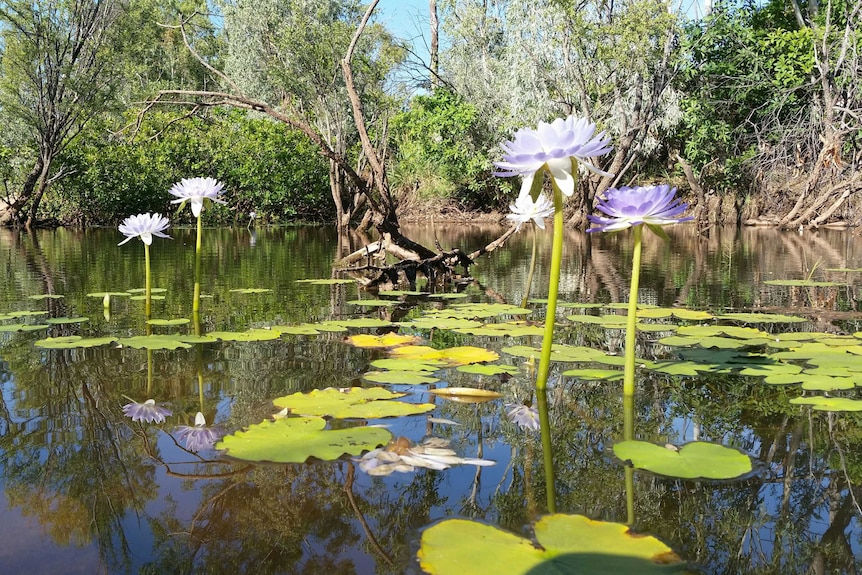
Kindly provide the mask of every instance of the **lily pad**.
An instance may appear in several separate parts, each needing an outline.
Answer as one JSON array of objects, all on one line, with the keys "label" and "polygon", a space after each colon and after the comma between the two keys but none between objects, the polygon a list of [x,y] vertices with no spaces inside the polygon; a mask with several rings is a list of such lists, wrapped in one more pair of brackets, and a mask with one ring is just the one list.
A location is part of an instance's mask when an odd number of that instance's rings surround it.
[{"label": "lily pad", "polygon": [[36,295],[31,295],[27,297],[30,299],[38,300],[47,299],[61,299],[65,297],[63,295],[55,294],[40,294]]},{"label": "lily pad", "polygon": [[343,284],[356,283],[356,280],[351,279],[339,278],[323,278],[319,279],[304,279],[296,280],[296,283],[306,283],[314,285],[326,285]]},{"label": "lily pad", "polygon": [[228,435],[215,445],[215,449],[226,450],[229,456],[246,461],[283,463],[302,463],[313,457],[323,460],[334,460],[344,455],[357,455],[385,444],[390,440],[391,434],[383,428],[366,426],[341,429],[325,430],[326,421],[319,417],[301,417],[297,418],[283,418],[273,421],[266,421],[250,426],[247,430]]},{"label": "lily pad", "polygon": [[716,316],[717,319],[739,321],[747,323],[796,323],[808,321],[805,318],[780,314],[760,313],[728,313]]},{"label": "lily pad", "polygon": [[[126,290],[129,294],[146,294],[146,288],[135,288]],[[150,293],[153,294],[158,294],[167,292],[167,288],[151,288]]]},{"label": "lily pad", "polygon": [[374,318],[352,318],[354,319],[336,320],[328,320],[320,323],[319,329],[323,330],[327,325],[336,326],[343,329],[344,328],[352,327],[357,328],[369,328],[384,327],[392,325],[392,322],[387,321]]},{"label": "lily pad", "polygon": [[0,319],[13,319],[17,318],[39,316],[46,315],[49,313],[46,311],[40,311],[21,310],[17,311],[13,311],[4,313],[0,315]]},{"label": "lily pad", "polygon": [[567,376],[574,377],[581,380],[591,381],[598,380],[617,381],[623,379],[625,373],[619,370],[599,369],[573,369],[571,370],[562,371],[562,375]]},{"label": "lily pad", "polygon": [[453,397],[477,397],[491,399],[503,397],[503,394],[495,391],[476,388],[462,387],[448,387],[444,388],[431,389],[427,392],[437,395]]},{"label": "lily pad", "polygon": [[821,281],[803,280],[769,280],[764,282],[763,284],[780,286],[803,287],[832,287],[845,285],[841,283]]},{"label": "lily pad", "polygon": [[645,575],[680,572],[685,566],[669,547],[654,537],[635,534],[624,524],[592,520],[580,515],[555,514],[542,517],[535,525],[534,531],[537,543],[490,525],[463,519],[448,519],[431,526],[422,533],[418,557],[422,570],[432,575],[460,575],[467,572],[473,575],[527,575],[575,573],[589,575],[616,573],[635,573]]},{"label": "lily pad", "polygon": [[444,361],[428,360],[417,360],[406,358],[385,358],[372,361],[371,365],[379,369],[406,371],[433,372],[447,366]]},{"label": "lily pad", "polygon": [[50,328],[51,326],[47,324],[6,324],[4,325],[0,325],[0,332],[6,333],[9,332],[27,332]]},{"label": "lily pad", "polygon": [[375,299],[369,299],[365,300],[350,300],[345,303],[357,306],[372,307],[390,307],[398,304],[399,302],[393,300]]},{"label": "lily pad", "polygon": [[393,392],[380,387],[364,388],[355,387],[344,389],[329,388],[314,390],[307,394],[298,393],[274,399],[273,403],[280,408],[285,408],[291,413],[310,416],[330,416],[336,418],[381,418],[424,413],[432,410],[436,407],[430,403],[414,404],[391,400],[406,396],[406,394]]},{"label": "lily pad", "polygon": [[422,338],[410,335],[405,335],[394,333],[388,333],[383,335],[358,334],[345,338],[346,342],[357,347],[366,348],[388,348],[418,343]]},{"label": "lily pad", "polygon": [[48,338],[34,342],[35,346],[46,349],[67,349],[95,347],[112,343],[116,339],[111,337],[93,338],[84,338],[80,336],[63,336],[65,337]]},{"label": "lily pad", "polygon": [[512,375],[518,373],[519,369],[515,366],[495,364],[486,364],[474,365],[466,365],[457,367],[456,370],[461,372],[473,374],[490,376],[502,374],[507,374]]},{"label": "lily pad", "polygon": [[250,342],[255,341],[266,341],[280,338],[280,332],[268,329],[251,329],[244,332],[238,332],[218,331],[210,332],[205,335],[224,341]]},{"label": "lily pad", "polygon": [[132,294],[128,292],[94,292],[86,294],[88,297],[104,299],[106,296],[110,297],[115,296],[122,297],[124,296],[128,297]]},{"label": "lily pad", "polygon": [[427,346],[405,346],[392,349],[389,353],[396,357],[423,360],[442,361],[454,366],[499,360],[499,355],[494,351],[472,346],[462,346],[438,350]]},{"label": "lily pad", "polygon": [[301,324],[297,325],[277,325],[269,326],[269,329],[283,335],[319,335],[320,331],[310,324]]},{"label": "lily pad", "polygon": [[836,397],[811,396],[809,397],[798,397],[790,400],[790,404],[807,405],[811,406],[814,410],[839,412],[844,411],[862,411],[862,400]]},{"label": "lily pad", "polygon": [[[573,346],[561,344],[552,344],[551,361],[580,362],[584,362],[599,361],[600,358],[609,357],[606,353],[600,350],[584,346]],[[541,349],[527,346],[511,346],[502,349],[501,351],[507,354],[525,358],[534,357],[538,359],[541,355]]]},{"label": "lily pad", "polygon": [[53,318],[49,318],[44,320],[47,324],[55,325],[70,324],[81,323],[89,321],[89,318],[85,317],[57,317]]},{"label": "lily pad", "polygon": [[503,323],[492,323],[483,325],[480,327],[470,327],[458,328],[453,331],[459,333],[489,337],[502,337],[507,336],[512,337],[535,336],[540,337],[544,335],[544,326],[538,325],[530,325],[523,322],[505,322]]},{"label": "lily pad", "polygon": [[[146,295],[134,295],[130,297],[130,300],[137,301],[142,301],[146,300]],[[151,301],[165,300],[165,296],[161,295],[151,295]]]},{"label": "lily pad", "polygon": [[139,349],[168,349],[172,350],[192,347],[190,344],[180,341],[177,337],[165,335],[151,335],[147,336],[136,336],[128,338],[119,338],[115,340],[121,346]]},{"label": "lily pad", "polygon": [[174,319],[155,319],[147,320],[147,324],[158,326],[175,326],[184,325],[190,323],[190,320],[186,318],[178,318]]},{"label": "lily pad", "polygon": [[246,294],[258,294],[262,293],[271,292],[273,289],[265,288],[236,288],[228,290],[233,293]]},{"label": "lily pad", "polygon": [[386,371],[374,371],[363,374],[363,378],[374,383],[389,384],[416,385],[430,384],[440,381],[440,379],[417,371],[388,370]]},{"label": "lily pad", "polygon": [[642,469],[664,476],[687,479],[703,478],[708,479],[730,479],[739,477],[751,472],[753,468],[750,456],[735,449],[717,444],[702,442],[688,443],[677,450],[643,441],[635,440],[626,440],[613,445],[614,455],[624,461],[630,461],[636,469]]}]

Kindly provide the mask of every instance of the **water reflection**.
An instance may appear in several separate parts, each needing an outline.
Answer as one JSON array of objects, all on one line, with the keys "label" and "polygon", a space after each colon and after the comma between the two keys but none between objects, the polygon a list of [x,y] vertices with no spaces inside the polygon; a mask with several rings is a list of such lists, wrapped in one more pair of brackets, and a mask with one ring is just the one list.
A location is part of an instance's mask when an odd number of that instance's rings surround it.
[{"label": "water reflection", "polygon": [[[144,333],[142,303],[114,297],[110,318],[102,315],[102,300],[85,294],[141,287],[144,279],[139,256],[116,249],[117,230],[55,231],[25,235],[0,228],[0,311],[46,310],[49,317],[85,315],[90,320],[80,326],[61,324],[37,333],[0,333],[0,483],[5,501],[0,562],[3,572],[218,573],[400,573],[418,569],[412,562],[419,529],[442,517],[465,516],[492,522],[517,533],[544,511],[548,493],[539,436],[507,420],[502,401],[473,405],[439,401],[435,416],[459,422],[457,426],[432,424],[422,415],[393,422],[393,433],[418,440],[431,434],[447,438],[459,454],[497,460],[497,466],[368,478],[349,461],[303,465],[251,466],[226,460],[211,450],[191,452],[166,431],[191,423],[196,411],[229,432],[271,415],[273,397],[320,387],[356,385],[379,353],[341,344],[341,334],[287,337],[262,343],[199,344],[189,350],[145,352],[126,348],[39,350],[32,343],[48,335]],[[719,375],[685,378],[652,373],[641,378],[632,404],[623,404],[618,384],[576,382],[561,376],[548,395],[558,510],[623,522],[659,537],[707,573],[850,573],[860,567],[859,504],[862,499],[862,419],[858,414],[820,414],[788,404],[796,389],[756,385],[753,378]],[[857,331],[859,273],[844,270],[862,267],[862,244],[850,233],[827,231],[798,235],[769,230],[716,230],[703,239],[680,227],[668,230],[674,241],[645,243],[639,298],[648,303],[729,309],[762,308],[800,313],[812,320],[797,329]],[[340,238],[325,228],[208,229],[202,250],[201,313],[191,324],[169,329],[207,332],[357,316],[363,309],[347,303],[359,295],[353,286],[308,286],[295,279],[331,277],[331,261],[356,247],[358,239]],[[710,440],[738,447],[759,459],[763,472],[741,483],[676,481],[628,471],[606,452],[611,441],[629,436],[659,443]],[[588,302],[626,301],[631,253],[626,236],[567,234],[560,300]],[[165,300],[152,302],[154,318],[189,317],[194,278],[194,229],[179,229],[173,242],[162,242],[153,264],[153,286],[168,288]],[[493,296],[517,304],[525,297],[532,245],[526,233],[473,267],[479,284],[468,289],[475,300]],[[420,241],[468,249],[494,238],[498,228],[457,226],[450,230],[408,229]],[[143,400],[154,394],[175,413],[163,427],[136,424],[122,415],[123,395]],[[562,329],[560,340],[619,351],[622,333],[587,326]],[[511,380],[448,372],[440,385],[485,385],[509,393],[508,401],[526,399],[513,389],[529,376],[524,369]],[[511,342],[437,331],[430,335],[433,345],[469,343],[501,348]],[[544,291],[550,234],[539,234],[533,294]],[[763,284],[767,280],[809,278],[841,282],[838,287],[794,288]],[[637,340],[640,358],[664,353],[644,334]],[[230,289],[266,287],[272,292],[240,295]],[[40,529],[27,543],[21,537],[35,521]],[[64,295],[62,299],[30,300],[36,294]],[[393,311],[398,317],[415,313],[406,305]],[[436,401],[416,387],[417,401]],[[520,366],[520,359],[504,355],[504,362]]]}]

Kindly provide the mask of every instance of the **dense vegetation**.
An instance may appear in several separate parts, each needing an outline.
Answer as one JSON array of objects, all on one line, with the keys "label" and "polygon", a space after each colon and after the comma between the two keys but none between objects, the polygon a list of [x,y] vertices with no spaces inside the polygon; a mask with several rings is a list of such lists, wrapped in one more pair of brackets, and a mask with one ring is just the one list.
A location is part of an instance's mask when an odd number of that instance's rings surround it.
[{"label": "dense vegetation", "polygon": [[[392,195],[404,206],[429,201],[480,210],[505,209],[512,197],[512,183],[492,176],[499,143],[520,127],[571,113],[588,117],[613,136],[615,151],[602,166],[617,177],[585,179],[570,206],[573,225],[584,225],[582,214],[606,187],[661,179],[680,185],[697,205],[701,223],[759,220],[786,227],[836,222],[857,223],[862,99],[857,81],[860,2],[841,0],[825,4],[795,0],[717,2],[706,17],[674,12],[655,0],[596,1],[440,0],[438,33],[445,40],[428,62],[419,62],[406,43],[379,23],[365,27],[352,57],[352,82],[374,146],[383,151]],[[226,181],[232,208],[209,211],[211,222],[245,221],[252,210],[267,221],[360,221],[368,206],[355,186],[373,180],[374,160],[361,145],[341,62],[366,6],[351,0],[171,1],[59,0],[0,3],[0,150],[4,219],[9,224],[111,224],[131,213],[169,210],[167,190],[179,178],[206,175]],[[249,104],[225,108],[199,95],[225,93],[242,96]],[[167,89],[175,97],[159,101]]]}]

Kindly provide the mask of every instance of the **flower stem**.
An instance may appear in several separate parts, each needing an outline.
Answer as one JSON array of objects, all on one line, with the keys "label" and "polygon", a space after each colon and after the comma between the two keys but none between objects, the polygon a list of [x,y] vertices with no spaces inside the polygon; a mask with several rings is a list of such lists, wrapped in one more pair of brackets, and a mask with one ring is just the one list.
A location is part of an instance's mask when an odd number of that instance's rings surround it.
[{"label": "flower stem", "polygon": [[634,242],[632,260],[632,273],[629,296],[629,301],[627,315],[623,392],[624,396],[633,396],[635,388],[635,376],[636,318],[639,284],[639,275],[641,263],[642,239],[642,232],[643,224],[633,226]]},{"label": "flower stem", "polygon": [[523,297],[521,307],[525,308],[528,302],[530,292],[536,266],[537,254],[537,232],[536,227],[538,226],[532,225],[532,249],[530,266],[527,278]]},{"label": "flower stem", "polygon": [[151,275],[150,256],[149,247],[145,242],[144,246],[145,252],[145,316],[148,321],[151,317]]},{"label": "flower stem", "polygon": [[200,304],[200,298],[201,290],[200,285],[201,263],[202,233],[202,211],[197,218],[197,232],[195,252],[195,278],[193,300],[193,314],[197,316],[199,314]]}]

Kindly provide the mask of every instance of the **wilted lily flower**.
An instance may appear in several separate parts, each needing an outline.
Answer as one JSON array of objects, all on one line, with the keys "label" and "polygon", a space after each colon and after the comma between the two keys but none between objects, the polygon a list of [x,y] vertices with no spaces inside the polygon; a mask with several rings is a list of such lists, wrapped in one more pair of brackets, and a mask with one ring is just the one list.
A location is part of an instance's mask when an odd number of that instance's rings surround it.
[{"label": "wilted lily flower", "polygon": [[170,202],[173,204],[190,201],[193,214],[196,218],[200,216],[203,206],[204,200],[208,199],[221,204],[226,204],[226,202],[218,198],[219,194],[223,191],[224,184],[213,178],[208,177],[206,178],[197,177],[193,178],[183,179],[179,182],[174,184],[169,193],[178,197]]},{"label": "wilted lily flower", "polygon": [[675,197],[676,189],[666,185],[656,185],[656,186],[610,189],[605,192],[605,199],[598,202],[597,209],[610,217],[588,215],[589,221],[597,226],[587,230],[588,232],[605,231],[612,232],[643,224],[650,226],[662,226],[692,220],[693,216],[677,217],[688,208],[688,203],[682,203]]},{"label": "wilted lily flower", "polygon": [[210,448],[224,435],[223,431],[215,427],[207,427],[205,417],[202,412],[197,412],[194,426],[178,426],[175,431],[177,439],[185,444],[186,449],[196,452],[201,450]]},{"label": "wilted lily flower", "polygon": [[510,205],[511,214],[507,214],[506,218],[518,223],[516,230],[519,230],[521,225],[532,219],[539,228],[545,229],[544,218],[554,215],[554,206],[552,202],[546,198],[544,194],[540,194],[537,200],[534,202],[530,194],[521,193],[515,203]]},{"label": "wilted lily flower", "polygon": [[503,161],[494,163],[505,171],[496,174],[505,177],[520,175],[523,179],[521,195],[529,194],[532,187],[534,178],[537,174],[541,177],[543,169],[549,171],[560,190],[568,197],[574,193],[574,178],[573,174],[578,162],[591,171],[601,175],[610,175],[591,164],[588,158],[606,154],[612,150],[610,139],[602,132],[595,136],[596,125],[585,118],[576,118],[571,115],[566,118],[559,118],[550,123],[540,122],[536,130],[524,128],[515,133],[514,139],[500,144],[504,152]]},{"label": "wilted lily flower", "polygon": [[360,469],[373,476],[382,476],[389,475],[394,472],[412,472],[418,467],[437,470],[444,470],[454,465],[467,464],[478,466],[487,466],[494,465],[495,461],[473,458],[462,458],[457,456],[454,451],[448,448],[449,441],[441,438],[429,438],[421,444],[413,445],[406,437],[399,437],[384,448],[380,448],[370,451],[358,459]]},{"label": "wilted lily flower", "polygon": [[539,430],[540,426],[539,414],[536,407],[523,404],[510,404],[504,405],[508,419],[523,429]]},{"label": "wilted lily flower", "polygon": [[156,405],[154,399],[149,399],[142,403],[134,402],[127,404],[122,407],[122,411],[126,416],[131,417],[133,421],[137,422],[160,423],[164,422],[166,417],[172,415],[171,411],[163,407]]},{"label": "wilted lily flower", "polygon": [[119,231],[128,237],[117,245],[121,245],[136,237],[140,238],[146,246],[152,245],[153,236],[156,236],[170,239],[170,237],[163,232],[168,228],[170,224],[169,220],[158,213],[153,214],[147,213],[127,217],[119,226]]}]

